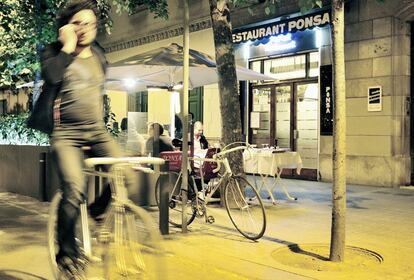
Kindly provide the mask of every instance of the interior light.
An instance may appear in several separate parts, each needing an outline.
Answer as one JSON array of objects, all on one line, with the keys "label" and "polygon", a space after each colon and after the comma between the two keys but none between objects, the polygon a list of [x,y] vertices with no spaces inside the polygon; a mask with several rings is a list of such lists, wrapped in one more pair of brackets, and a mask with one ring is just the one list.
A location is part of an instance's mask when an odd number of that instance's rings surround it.
[{"label": "interior light", "polygon": [[296,47],[296,43],[292,38],[292,34],[289,33],[285,35],[282,34],[277,36],[271,36],[269,40],[264,46],[266,51],[276,51],[292,49]]},{"label": "interior light", "polygon": [[174,90],[179,90],[183,88],[183,84],[176,84],[171,88]]},{"label": "interior light", "polygon": [[250,57],[250,53],[251,41],[247,41],[249,42],[245,42],[242,47],[243,57],[247,59]]},{"label": "interior light", "polygon": [[147,86],[147,90],[150,91],[158,91],[156,92],[160,91],[164,91],[167,89],[155,86]]},{"label": "interior light", "polygon": [[307,99],[307,101],[314,100],[318,100],[319,91],[318,90],[318,85],[315,83],[311,83],[313,84],[308,84],[304,94],[304,99]]},{"label": "interior light", "polygon": [[316,28],[315,31],[315,44],[317,48],[320,48],[322,45],[322,38],[323,40],[322,35],[323,37],[322,31],[318,28]]},{"label": "interior light", "polygon": [[136,80],[131,78],[127,78],[123,80],[123,83],[125,87],[129,89],[133,89],[134,88],[136,84]]}]

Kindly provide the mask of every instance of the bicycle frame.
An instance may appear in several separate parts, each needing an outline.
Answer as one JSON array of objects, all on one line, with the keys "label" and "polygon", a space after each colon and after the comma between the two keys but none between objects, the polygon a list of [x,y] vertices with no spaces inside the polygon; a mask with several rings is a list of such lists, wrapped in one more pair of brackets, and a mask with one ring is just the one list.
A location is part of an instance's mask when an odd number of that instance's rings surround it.
[{"label": "bicycle frame", "polygon": [[[217,173],[223,165],[223,172],[215,178],[210,179],[209,184],[204,182],[203,170],[211,171],[211,166],[205,169],[201,164],[200,171],[200,177],[194,174],[192,169],[188,167],[189,176],[188,183],[188,194],[181,186],[183,174],[182,172],[177,173],[172,171],[170,175],[175,174],[176,178],[170,194],[169,207],[179,212],[184,210],[189,218],[187,225],[191,224],[195,217],[205,217],[206,223],[214,223],[214,217],[207,214],[207,204],[213,199],[212,196],[219,188],[222,192],[221,197],[230,219],[237,230],[248,239],[255,240],[263,236],[266,225],[265,210],[259,195],[254,187],[244,177],[234,175],[226,154],[247,149],[250,146],[247,144],[242,146],[233,147],[213,155],[213,158],[187,158],[190,160],[202,162],[207,161],[216,163],[217,167],[212,172]],[[175,216],[174,220],[171,218],[169,222],[175,226],[182,226],[182,221],[180,217]],[[196,186],[196,178],[201,180],[202,188],[199,192]],[[187,199],[183,199],[187,194],[188,201],[186,205],[181,204]],[[211,178],[210,173],[206,173],[206,177]],[[254,221],[257,217],[258,223]],[[189,163],[188,166],[193,166]]]}]

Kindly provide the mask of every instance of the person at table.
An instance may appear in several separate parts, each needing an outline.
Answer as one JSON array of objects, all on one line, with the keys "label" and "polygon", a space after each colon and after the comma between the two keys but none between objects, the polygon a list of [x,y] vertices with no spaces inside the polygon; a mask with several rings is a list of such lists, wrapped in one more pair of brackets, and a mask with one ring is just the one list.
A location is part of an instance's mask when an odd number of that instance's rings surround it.
[{"label": "person at table", "polygon": [[[157,155],[162,152],[167,151],[173,151],[174,149],[171,138],[166,135],[164,135],[164,129],[162,124],[155,122],[156,123],[151,123],[148,128],[148,134],[149,138],[147,139],[146,146],[146,151],[148,155]],[[159,147],[157,148],[159,148],[158,152],[154,153],[154,145]]]},{"label": "person at table", "polygon": [[121,130],[117,138],[117,141],[126,156],[139,156],[145,154],[145,140],[143,136],[137,132],[134,127],[129,128],[130,131],[128,131],[128,118],[123,118],[121,122]]},{"label": "person at table", "polygon": [[208,142],[206,138],[203,134],[203,126],[202,122],[198,121],[194,123],[194,151],[202,149],[203,150],[208,149]]}]

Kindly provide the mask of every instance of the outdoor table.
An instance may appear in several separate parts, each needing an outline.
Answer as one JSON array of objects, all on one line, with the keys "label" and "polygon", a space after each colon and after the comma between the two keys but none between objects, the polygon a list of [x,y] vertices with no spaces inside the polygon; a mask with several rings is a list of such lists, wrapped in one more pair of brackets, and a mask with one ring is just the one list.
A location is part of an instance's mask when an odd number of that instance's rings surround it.
[{"label": "outdoor table", "polygon": [[[283,149],[266,148],[264,149],[252,149],[244,151],[243,155],[244,161],[244,171],[247,173],[256,174],[260,175],[261,181],[260,187],[256,188],[260,194],[261,189],[265,188],[274,205],[276,201],[272,193],[278,184],[281,186],[289,200],[297,200],[297,198],[290,195],[287,190],[283,179],[282,181],[281,175],[284,169],[296,169],[297,174],[300,174],[302,166],[302,160],[298,152],[293,152]],[[270,188],[266,183],[269,177],[275,178]]]}]

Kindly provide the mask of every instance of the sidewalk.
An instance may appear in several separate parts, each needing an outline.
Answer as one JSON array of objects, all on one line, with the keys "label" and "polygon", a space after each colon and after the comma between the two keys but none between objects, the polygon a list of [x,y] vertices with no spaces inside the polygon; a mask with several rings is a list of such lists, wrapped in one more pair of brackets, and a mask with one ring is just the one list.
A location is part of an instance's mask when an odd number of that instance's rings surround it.
[{"label": "sidewalk", "polygon": [[[257,242],[253,242],[244,238],[234,229],[227,216],[225,209],[211,207],[209,212],[215,216],[216,223],[212,225],[205,224],[201,218],[191,225],[186,235],[170,227],[170,235],[166,236],[165,246],[168,251],[168,279],[414,279],[414,263],[411,258],[414,250],[414,190],[394,189],[364,186],[348,186],[348,198],[346,241],[348,246],[355,246],[373,251],[382,256],[383,260],[381,264],[353,270],[344,268],[337,270],[312,270],[292,265],[285,265],[276,259],[279,250],[291,244],[329,244],[331,220],[331,184],[296,180],[286,180],[290,194],[298,197],[298,201],[287,201],[283,193],[276,191],[279,204],[274,206],[266,202],[267,220],[267,230],[264,237]],[[46,237],[47,203],[42,203],[32,199],[8,193],[0,193],[0,270],[0,279],[51,279],[47,255]]]}]

